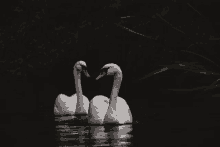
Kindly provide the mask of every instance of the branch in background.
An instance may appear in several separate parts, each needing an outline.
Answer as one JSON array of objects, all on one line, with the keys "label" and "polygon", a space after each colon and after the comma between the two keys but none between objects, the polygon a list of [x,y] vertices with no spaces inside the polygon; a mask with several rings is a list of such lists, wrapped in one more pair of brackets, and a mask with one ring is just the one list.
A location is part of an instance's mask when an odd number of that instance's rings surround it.
[{"label": "branch in background", "polygon": [[179,92],[189,92],[199,90],[206,89],[210,86],[201,86],[203,87],[198,87],[190,89],[167,89],[167,90]]},{"label": "branch in background", "polygon": [[[175,27],[161,16],[160,14],[156,13],[156,16],[160,17],[159,18],[173,29],[181,33],[182,34],[186,35],[189,40],[194,44],[192,45],[197,45],[198,47],[198,45],[193,43],[195,42],[191,40],[190,36],[187,36],[187,34],[181,30],[176,27]],[[122,27],[122,28],[127,30],[138,35],[145,37],[149,39],[157,40],[158,38],[158,36],[155,38],[150,37],[152,36],[147,36],[136,32],[132,30],[122,26],[120,24],[116,24],[121,27]],[[219,66],[209,59],[205,57],[189,51],[183,51],[185,52],[192,53],[201,57],[213,63],[218,67],[219,67]],[[201,14],[188,3],[186,4],[189,6],[201,15]],[[127,16],[125,17],[120,17],[123,18],[128,18],[131,16]],[[151,19],[155,21],[155,20],[150,17]],[[152,17],[155,18],[155,15]],[[131,17],[133,17],[132,15]]]},{"label": "branch in background", "polygon": [[[213,75],[220,76],[220,74],[212,72],[213,71],[208,71],[205,69],[198,69],[196,70],[192,69],[192,66],[191,67],[191,69],[189,65],[195,65],[194,64],[190,64],[186,63],[184,65],[182,61],[182,64],[180,61],[179,64],[163,65],[159,65],[162,66],[163,66],[163,68],[158,70],[156,70],[139,79],[134,81],[138,81],[143,80],[151,76],[165,71],[171,69],[180,69],[190,71],[196,73],[208,75]],[[195,67],[199,67],[198,65]]]},{"label": "branch in background", "polygon": [[[181,33],[185,35],[186,35],[186,33],[179,29],[175,27],[173,27],[173,25],[163,18],[162,18],[160,14],[156,13],[156,14],[159,18],[165,22],[171,27]],[[190,39],[190,38],[189,37],[189,39]]]},{"label": "branch in background", "polygon": [[[206,87],[203,91],[195,96],[195,98],[197,98],[203,95],[204,93],[205,95],[205,91],[206,93],[209,89],[210,90],[220,87],[219,83],[218,85],[213,85],[213,82],[211,85]],[[214,81],[214,83],[215,83],[215,82]]]},{"label": "branch in background", "polygon": [[198,13],[196,14],[200,14],[198,15],[202,16],[202,14],[192,6],[188,3],[186,4],[196,12]]},{"label": "branch in background", "polygon": [[[204,94],[205,91],[219,87],[220,87],[220,85],[216,85],[216,84],[220,79],[217,79],[217,80],[212,83],[212,84],[208,86],[204,86],[190,89],[168,89],[166,90],[179,91],[187,91],[185,92],[189,91],[187,92],[198,90],[204,89],[203,92]],[[202,93],[198,94],[201,95],[201,94]]]},{"label": "branch in background", "polygon": [[[176,63],[177,63],[179,62],[179,64],[165,65],[161,65],[164,66],[165,66],[169,68],[170,69],[181,69],[189,71],[196,73],[208,75],[212,75],[219,76],[220,74],[218,73],[214,73],[216,72],[209,71],[204,68],[201,69],[201,66],[195,65],[194,62],[189,63],[185,62],[186,63],[182,62],[181,64],[181,62],[177,61]],[[193,65],[195,66],[192,66]]]},{"label": "branch in background", "polygon": [[160,36],[156,36],[156,38],[154,38],[151,36],[147,36],[143,34],[137,32],[133,30],[123,26],[119,24],[115,23],[118,27],[119,26],[124,29],[128,31],[136,34],[149,39],[158,40],[156,39]]},{"label": "branch in background", "polygon": [[[216,66],[220,68],[217,64],[215,64],[216,63],[211,60],[199,54],[197,54],[193,52],[185,50],[181,50],[181,51],[193,54],[203,58],[206,60],[211,62],[216,65]],[[190,46],[191,46],[191,45],[190,44]]]},{"label": "branch in background", "polygon": [[[157,74],[161,72],[163,72],[169,69],[181,69],[194,72],[197,73],[208,75],[214,75],[219,76],[220,74],[210,71],[208,71],[204,68],[201,66],[195,65],[194,62],[189,63],[185,62],[176,61],[174,62],[179,64],[165,65],[161,65],[165,67],[164,68],[154,71],[141,78],[137,80],[134,81],[138,81],[143,80],[153,75]],[[195,55],[199,56],[213,63],[214,64],[218,67],[219,67],[219,66],[209,59],[199,54],[194,53],[194,52],[183,50],[181,50],[181,51],[194,54]],[[195,68],[193,69],[192,70],[193,65],[192,67],[193,64]],[[191,67],[191,69],[186,69],[189,67]],[[198,70],[193,70],[196,68]]]},{"label": "branch in background", "polygon": [[[208,90],[210,90],[220,87],[220,84],[216,84],[220,79],[215,80],[212,84],[208,86],[204,86],[188,89],[167,89],[167,90],[179,92],[192,92],[194,91],[203,90],[203,91],[195,96],[195,98],[200,96],[206,92]],[[187,70],[189,69],[180,68],[176,65],[172,64],[174,65],[168,65],[168,67],[165,67],[163,68],[152,72],[140,79],[138,81],[145,79],[151,76],[167,70],[170,69],[180,69]],[[219,76],[220,74],[211,72],[210,70],[208,74],[207,70],[206,72],[202,72],[201,70],[188,70],[190,71],[198,73],[202,73],[208,75],[217,75]],[[178,64],[180,65],[178,66],[184,67],[187,65]],[[167,65],[162,65],[165,66]]]},{"label": "branch in background", "polygon": [[[186,33],[179,29],[175,27],[160,15],[161,14],[156,13],[156,17],[157,15],[161,20],[167,24],[169,25],[167,26],[169,26],[173,29],[181,33],[181,34],[185,34],[183,35],[187,36],[187,37],[193,44],[194,42],[190,37],[189,35],[188,37]],[[190,6],[192,7],[190,8],[192,8],[196,11],[190,4],[186,3]],[[220,39],[216,38],[214,39],[218,40]],[[155,15],[152,16],[155,18]],[[199,46],[196,44],[195,44],[195,45]],[[213,38],[212,40],[214,40]],[[200,13],[199,12],[199,14],[200,14]],[[211,39],[210,38],[210,40],[211,40]]]},{"label": "branch in background", "polygon": [[202,94],[203,94],[208,90],[213,89],[219,87],[220,87],[220,85],[216,85],[216,83],[220,80],[218,79],[211,84],[212,85],[206,86],[206,87],[203,91],[203,92],[195,96],[197,97],[201,95]]},{"label": "branch in background", "polygon": [[[201,16],[203,15],[191,5],[188,3],[186,3],[189,7],[193,9],[195,12]],[[176,0],[172,0],[172,1],[176,3]]]}]

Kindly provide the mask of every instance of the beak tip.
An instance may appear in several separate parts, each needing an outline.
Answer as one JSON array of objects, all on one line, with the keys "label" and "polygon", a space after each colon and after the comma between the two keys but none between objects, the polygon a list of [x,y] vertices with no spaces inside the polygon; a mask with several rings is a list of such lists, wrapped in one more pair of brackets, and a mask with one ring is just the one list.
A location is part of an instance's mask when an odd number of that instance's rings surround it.
[{"label": "beak tip", "polygon": [[90,77],[89,72],[88,74],[87,70],[85,70],[84,73],[86,77]]},{"label": "beak tip", "polygon": [[96,79],[97,80],[103,77],[103,75],[99,75]]}]

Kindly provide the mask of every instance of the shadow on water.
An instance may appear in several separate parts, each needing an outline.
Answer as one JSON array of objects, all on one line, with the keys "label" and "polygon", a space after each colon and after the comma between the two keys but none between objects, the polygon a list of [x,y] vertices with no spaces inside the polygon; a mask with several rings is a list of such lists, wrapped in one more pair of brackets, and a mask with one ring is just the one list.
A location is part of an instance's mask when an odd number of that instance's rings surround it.
[{"label": "shadow on water", "polygon": [[55,118],[56,126],[55,124],[56,132],[56,139],[57,143],[55,143],[59,146],[83,146],[87,145],[88,139],[88,126],[86,122],[87,115],[65,115],[61,116],[56,116]]},{"label": "shadow on water", "polygon": [[[117,147],[120,146],[125,146],[127,147],[132,146],[132,125],[127,125],[129,124],[123,125],[113,125],[109,124],[101,125],[90,125],[83,120],[78,117],[80,116],[72,116],[75,119],[70,120],[66,120],[58,122],[57,121],[56,128],[56,133],[57,145],[60,146],[80,146],[84,147],[89,146],[113,146]],[[70,117],[70,116],[64,116],[66,117]]]},{"label": "shadow on water", "polygon": [[90,145],[95,146],[124,146],[128,147],[132,145],[131,141],[132,139],[132,134],[131,136],[132,129],[132,125],[98,125],[96,126],[90,126]]}]

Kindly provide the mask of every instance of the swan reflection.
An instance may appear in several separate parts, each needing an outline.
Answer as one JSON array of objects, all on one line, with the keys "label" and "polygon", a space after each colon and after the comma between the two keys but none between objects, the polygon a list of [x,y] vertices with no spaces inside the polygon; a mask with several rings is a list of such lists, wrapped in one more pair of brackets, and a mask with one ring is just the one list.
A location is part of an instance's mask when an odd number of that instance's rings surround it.
[{"label": "swan reflection", "polygon": [[89,129],[88,131],[88,126],[78,126],[80,125],[75,126],[70,124],[60,124],[56,126],[57,132],[57,140],[61,146],[85,146],[87,145],[89,140],[88,135]]},{"label": "swan reflection", "polygon": [[131,143],[132,136],[131,133],[132,129],[132,125],[103,125],[101,126],[90,126],[90,144],[93,146],[122,146],[120,145],[126,146],[128,147]]}]

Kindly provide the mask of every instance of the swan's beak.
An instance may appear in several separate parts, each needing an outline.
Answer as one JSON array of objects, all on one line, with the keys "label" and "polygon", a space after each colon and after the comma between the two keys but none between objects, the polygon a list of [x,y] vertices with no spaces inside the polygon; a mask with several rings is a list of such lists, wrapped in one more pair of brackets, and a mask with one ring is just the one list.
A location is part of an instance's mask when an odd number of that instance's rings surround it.
[{"label": "swan's beak", "polygon": [[87,71],[88,70],[85,70],[83,71],[86,76],[86,77],[90,77],[90,76]]},{"label": "swan's beak", "polygon": [[101,74],[95,79],[97,80],[103,77],[105,74]]}]

